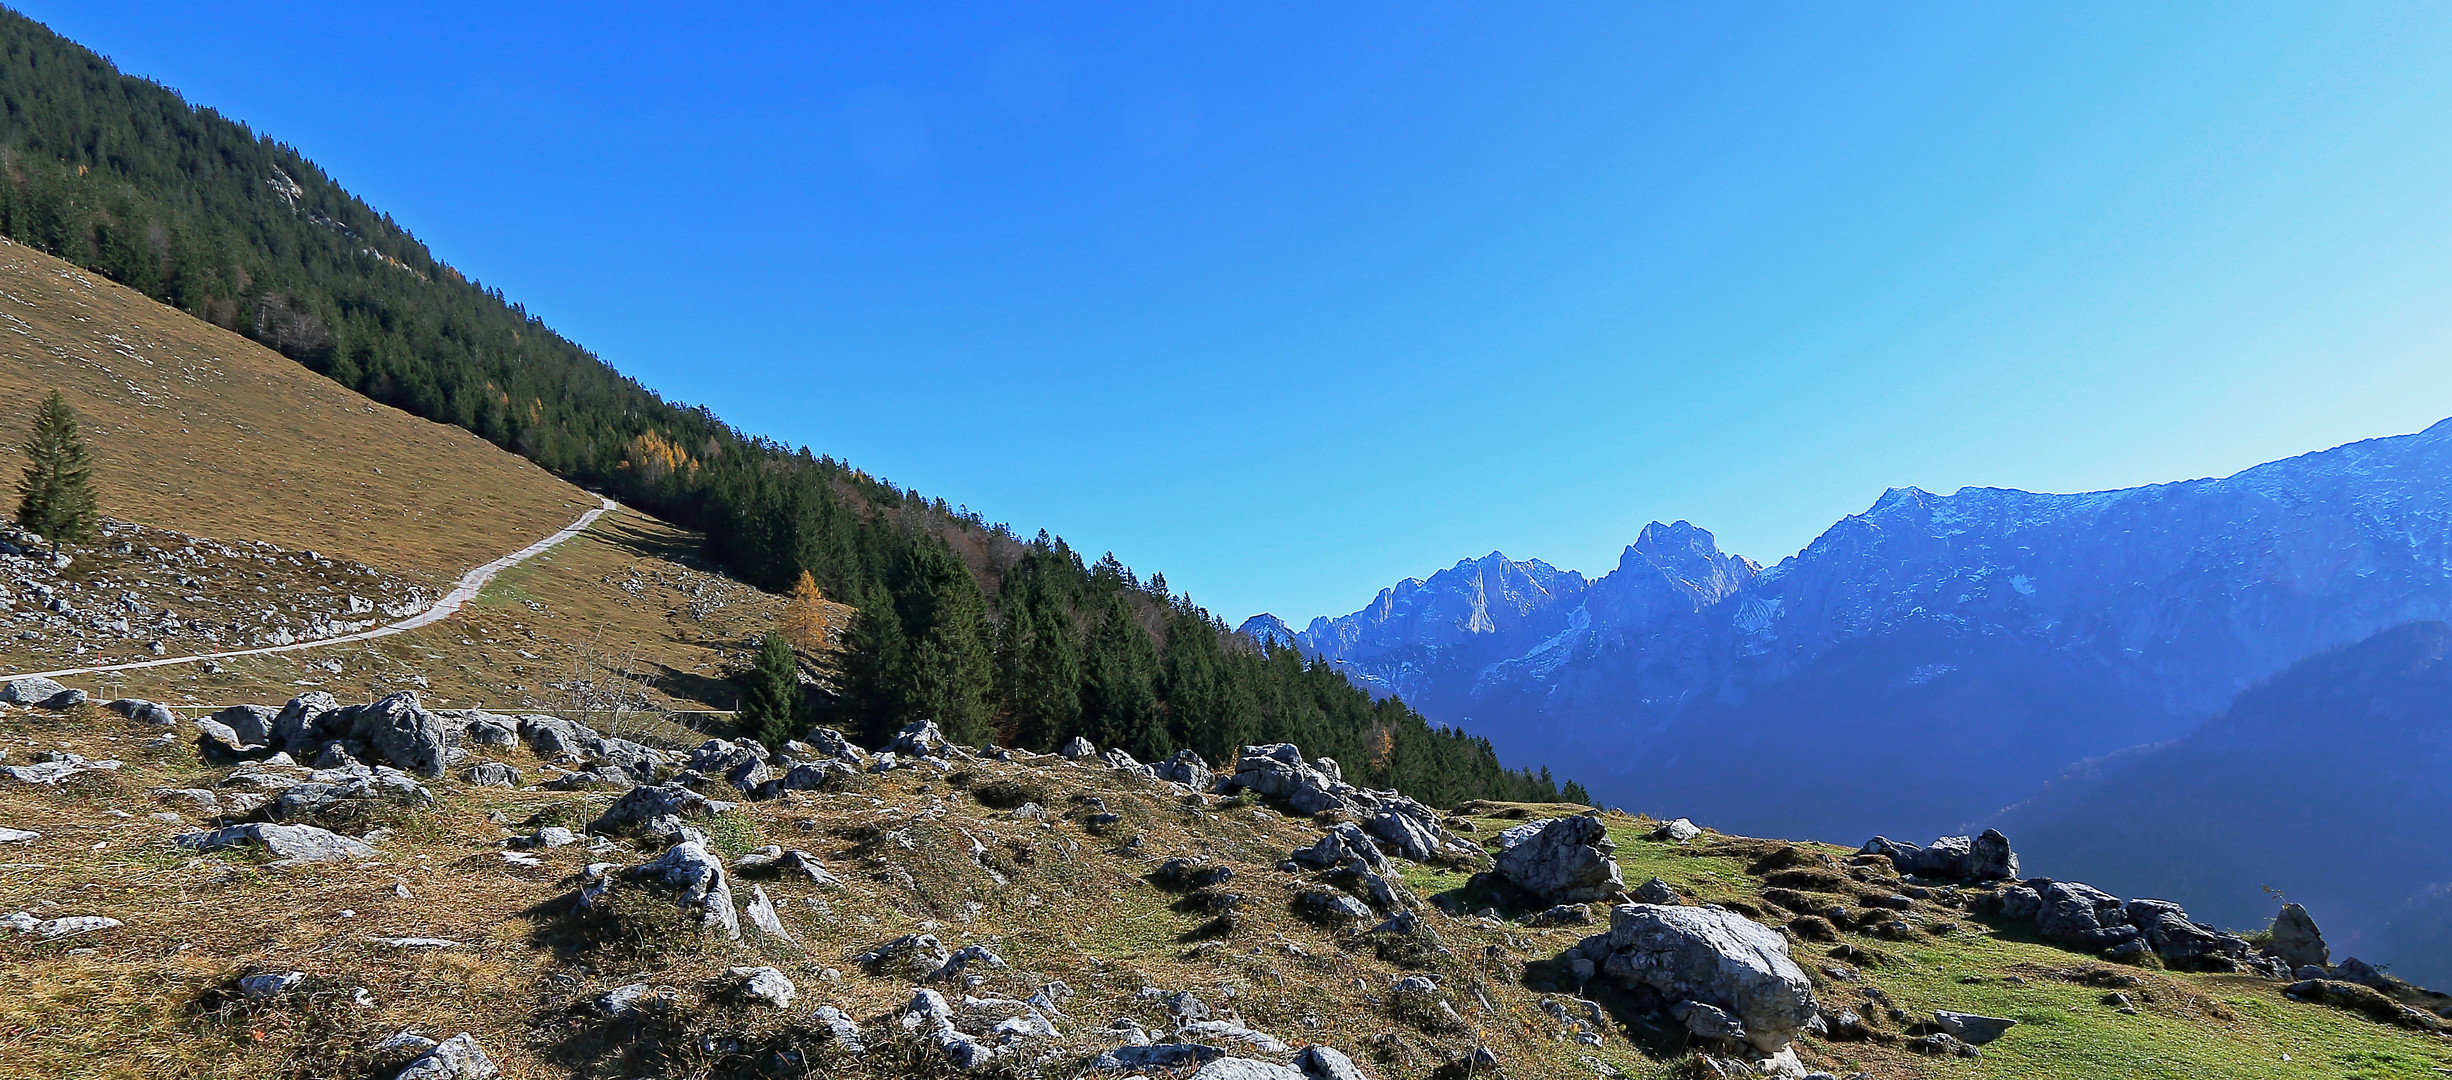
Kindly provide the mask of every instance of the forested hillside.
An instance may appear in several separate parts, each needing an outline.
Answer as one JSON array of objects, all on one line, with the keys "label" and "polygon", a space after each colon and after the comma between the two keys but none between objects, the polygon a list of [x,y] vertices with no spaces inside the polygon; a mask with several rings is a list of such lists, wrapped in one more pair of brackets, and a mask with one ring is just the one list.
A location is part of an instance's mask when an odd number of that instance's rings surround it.
[{"label": "forested hillside", "polygon": [[470,431],[563,477],[705,533],[710,554],[749,582],[782,591],[807,572],[827,595],[859,607],[830,719],[876,733],[918,716],[934,717],[955,737],[1047,748],[1076,733],[1153,758],[1188,746],[1217,761],[1238,743],[1287,739],[1347,763],[1356,780],[1444,802],[1479,796],[1547,801],[1560,795],[1546,773],[1505,772],[1486,741],[1433,727],[1399,701],[1375,702],[1337,673],[1287,650],[1260,650],[1153,575],[1145,581],[1110,558],[1091,563],[1043,532],[1030,541],[825,457],[743,434],[703,410],[668,402],[437,258],[397,223],[352,196],[296,151],[138,77],[14,12],[0,13],[0,232],[255,340],[377,401]]}]

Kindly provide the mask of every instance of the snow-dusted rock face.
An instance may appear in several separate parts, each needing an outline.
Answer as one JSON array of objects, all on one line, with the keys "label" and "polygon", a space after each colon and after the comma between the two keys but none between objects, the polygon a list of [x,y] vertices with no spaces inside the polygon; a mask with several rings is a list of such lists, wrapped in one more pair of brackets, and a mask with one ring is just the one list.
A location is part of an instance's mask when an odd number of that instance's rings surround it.
[{"label": "snow-dusted rock face", "polygon": [[[1551,764],[1612,803],[1690,815],[1739,832],[1840,837],[1944,833],[2020,799],[2076,762],[2184,734],[2249,684],[2307,655],[2409,620],[2452,618],[2452,420],[2419,434],[2360,442],[2209,479],[2069,496],[1972,487],[1947,495],[1897,488],[1769,569],[1720,551],[1709,533],[1684,523],[1648,526],[1612,572],[1588,583],[1575,573],[1492,555],[1386,591],[1365,610],[1293,630],[1268,617],[1246,624],[1251,632],[1329,659],[1374,691],[1399,693],[1428,716],[1490,737],[1510,761]],[[1901,753],[1950,764],[1907,785],[1879,784]],[[1791,771],[1866,783],[1819,783],[1768,792],[1742,779]]]}]

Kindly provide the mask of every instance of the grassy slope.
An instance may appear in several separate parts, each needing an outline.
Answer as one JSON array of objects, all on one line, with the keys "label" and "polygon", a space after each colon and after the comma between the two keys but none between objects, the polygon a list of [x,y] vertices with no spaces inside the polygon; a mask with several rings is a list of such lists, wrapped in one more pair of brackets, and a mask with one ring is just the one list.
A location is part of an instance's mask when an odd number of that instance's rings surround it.
[{"label": "grassy slope", "polygon": [[[1800,1045],[1808,1063],[1843,1075],[1860,1068],[1880,1078],[2068,1078],[2074,1080],[2206,1080],[2210,1078],[2279,1078],[2395,1080],[2439,1077],[2452,1067],[2452,1039],[2403,1030],[2339,1010],[2286,1000],[2278,983],[2251,977],[2155,971],[2106,964],[2042,943],[2026,932],[1995,928],[1952,908],[1920,904],[1911,921],[1922,927],[1955,923],[1959,930],[1901,941],[1847,932],[1840,943],[1796,943],[1792,951],[1816,979],[1822,1000],[1875,1018],[1866,990],[1879,990],[1910,1014],[1910,1023],[1940,1008],[2014,1018],[2021,1024],[1974,1061],[1927,1059],[1878,1042],[1831,1042],[1810,1038]],[[1655,822],[1613,814],[1608,819],[1618,861],[1630,886],[1658,875],[1690,901],[1741,904],[1778,926],[1787,915],[1762,897],[1765,883],[1746,871],[1753,860],[1786,844],[1708,834],[1685,847],[1641,839]],[[2063,977],[2087,969],[2142,978],[2141,1015],[2124,1015],[2101,1003],[2106,989]],[[1854,962],[1864,982],[1841,982],[1815,970],[1839,944],[1886,955],[1888,964]],[[1417,872],[1412,881],[1426,895],[1462,886],[1461,874]],[[1854,852],[1825,845],[1795,845],[1849,863]],[[1478,818],[1483,837],[1518,821],[1503,818]],[[1896,1033],[1903,1025],[1881,1019],[1881,1026]]]},{"label": "grassy slope", "polygon": [[[1451,954],[1430,959],[1466,1028],[1395,1006],[1386,988],[1408,969],[1375,953],[1368,939],[1332,934],[1289,916],[1288,900],[1311,879],[1274,869],[1284,852],[1318,835],[1315,823],[1224,804],[1197,814],[1180,798],[1113,771],[1047,759],[969,767],[951,778],[913,769],[860,780],[857,788],[748,805],[709,826],[726,851],[772,842],[812,851],[846,882],[840,889],[765,880],[798,944],[707,939],[677,925],[660,903],[635,894],[602,923],[567,916],[576,870],[590,860],[640,861],[648,852],[547,851],[541,868],[507,866],[497,840],[538,823],[584,823],[610,796],[436,786],[440,805],[356,820],[396,828],[375,865],[267,868],[243,856],[188,857],[167,843],[184,825],[107,815],[116,807],[148,812],[146,789],[214,782],[186,749],[139,750],[146,729],[92,712],[63,719],[22,711],[0,717],[0,744],[61,746],[128,760],[122,774],[73,781],[62,791],[0,786],[0,821],[46,833],[0,868],[0,911],[112,915],[126,927],[60,943],[0,942],[0,1074],[156,1077],[376,1075],[363,1049],[404,1026],[437,1036],[472,1030],[513,1076],[705,1076],[724,1063],[687,1049],[708,1034],[739,1041],[748,1059],[828,1003],[869,1024],[870,1058],[819,1063],[820,1076],[924,1076],[880,1022],[910,994],[908,980],[859,973],[851,957],[897,934],[930,929],[952,945],[987,942],[1012,963],[975,992],[1016,998],[1059,978],[1080,995],[1064,1003],[1080,1054],[1097,1048],[1088,1034],[1117,1015],[1162,1022],[1139,988],[1187,989],[1292,1042],[1322,1041],[1351,1051],[1376,1078],[1431,1077],[1477,1043],[1498,1051],[1501,1077],[1592,1078],[1588,1058],[1646,1080],[1698,1075],[1652,1028],[1614,1025],[1598,1049],[1569,1042],[1541,1007],[1542,962],[1588,932],[1433,916]],[[1801,1043],[1808,1063],[1883,1077],[2156,1078],[2304,1077],[2420,1080],[2452,1065],[2452,1044],[2323,1007],[2284,1002],[2271,982],[2141,971],[2144,1015],[2123,1017],[2056,972],[2101,965],[1931,909],[1918,920],[1959,922],[1961,931],[1904,942],[1849,934],[1848,944],[1888,956],[1858,984],[1824,979],[1822,993],[1863,1012],[1869,986],[1914,1012],[1961,1006],[2023,1020],[1979,1061],[1921,1060],[1883,1043]],[[1637,839],[1650,823],[1620,816],[1611,821],[1629,879],[1661,875],[1692,899],[1763,906],[1748,860],[1783,845],[1713,836],[1682,849]],[[1228,937],[1202,940],[1202,918],[1144,877],[1161,858],[1198,852],[1233,867],[1246,918]],[[786,1014],[726,1004],[712,990],[724,967],[755,962],[784,968],[804,994]],[[640,980],[672,991],[676,1011],[656,1025],[608,1026],[573,1009],[591,994]],[[231,979],[261,970],[307,972],[315,982],[266,1006],[229,1003]],[[992,779],[1020,783],[1060,817],[1049,825],[1011,819],[974,796]],[[466,943],[461,949],[404,953],[370,944],[369,935],[435,935]],[[1417,869],[1412,879],[1424,894],[1462,884],[1461,873]],[[1086,794],[1124,817],[1114,826],[1086,826]],[[344,1005],[357,985],[378,999],[371,1009]],[[1509,820],[1482,818],[1475,835],[1490,837]],[[515,749],[504,758],[532,771],[536,760]],[[1828,946],[1799,947],[1810,967]]]},{"label": "grassy slope", "polygon": [[[109,516],[220,539],[258,539],[364,563],[435,586],[569,524],[595,497],[465,432],[375,404],[267,349],[26,247],[0,240],[0,443],[24,428],[41,393],[58,386],[77,410],[96,457],[99,501]],[[723,577],[695,559],[696,535],[627,509],[606,517],[588,534],[498,577],[476,602],[445,623],[372,642],[228,662],[219,673],[186,664],[87,679],[106,692],[205,705],[283,699],[310,687],[355,700],[410,687],[415,675],[433,704],[572,708],[574,677],[603,683],[624,671],[649,677],[645,699],[664,708],[730,708],[722,671],[739,648],[775,623],[782,602]],[[0,641],[0,670],[58,666],[59,658],[28,655],[12,638]]]},{"label": "grassy slope", "polygon": [[[647,701],[661,708],[731,709],[734,691],[722,680],[727,666],[780,616],[783,600],[713,573],[694,559],[695,535],[626,509],[608,515],[587,533],[502,575],[451,620],[404,634],[326,649],[237,659],[210,673],[191,665],[147,669],[86,680],[112,695],[214,705],[284,700],[306,689],[321,689],[345,700],[363,700],[412,687],[431,705],[509,710],[579,708],[569,684],[576,677],[606,683],[626,671],[647,678]],[[851,609],[831,606],[830,618],[839,633]]]},{"label": "grassy slope", "polygon": [[[11,443],[24,432],[43,393],[59,387],[79,414],[95,455],[100,507],[109,516],[219,539],[262,539],[293,549],[308,548],[439,584],[560,529],[596,503],[595,497],[467,433],[380,406],[268,349],[22,245],[0,240],[0,443]],[[11,482],[20,463],[13,452],[0,459]]]}]

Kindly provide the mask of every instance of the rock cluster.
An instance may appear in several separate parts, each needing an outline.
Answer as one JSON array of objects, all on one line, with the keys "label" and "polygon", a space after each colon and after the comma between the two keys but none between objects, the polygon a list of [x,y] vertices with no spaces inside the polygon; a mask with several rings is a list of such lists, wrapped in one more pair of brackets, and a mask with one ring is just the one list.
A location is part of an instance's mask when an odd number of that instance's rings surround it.
[{"label": "rock cluster", "polygon": [[2279,960],[2259,954],[2246,940],[2191,921],[2179,904],[2148,899],[2126,901],[2085,884],[2034,878],[2005,887],[1981,900],[1979,910],[2013,922],[2031,922],[2043,938],[2062,947],[2117,959],[2130,959],[2152,952],[2170,966],[2184,970],[2241,971],[2285,977],[2290,969]]},{"label": "rock cluster", "polygon": [[356,563],[262,543],[227,543],[119,521],[105,521],[97,542],[55,558],[41,538],[13,526],[0,526],[0,621],[12,627],[20,650],[42,658],[90,664],[175,652],[192,653],[320,640],[356,632],[424,610],[435,598],[425,587]]},{"label": "rock cluster", "polygon": [[1218,785],[1222,793],[1245,789],[1280,801],[1302,814],[1343,813],[1362,819],[1366,829],[1398,855],[1420,862],[1473,862],[1482,856],[1478,845],[1445,829],[1438,812],[1397,792],[1367,790],[1343,781],[1337,762],[1325,757],[1306,762],[1294,744],[1283,743],[1242,747],[1234,774]]},{"label": "rock cluster", "polygon": [[2017,880],[2020,864],[2004,834],[1990,828],[1977,837],[1960,836],[1939,838],[1929,848],[1897,842],[1876,836],[1862,847],[1860,854],[1887,856],[1902,874],[1955,883]]}]

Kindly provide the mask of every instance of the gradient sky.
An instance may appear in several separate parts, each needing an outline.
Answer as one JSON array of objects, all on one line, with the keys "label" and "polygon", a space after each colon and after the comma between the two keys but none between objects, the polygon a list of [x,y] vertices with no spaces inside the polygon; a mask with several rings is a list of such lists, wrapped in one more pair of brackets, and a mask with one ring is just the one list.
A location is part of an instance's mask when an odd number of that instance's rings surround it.
[{"label": "gradient sky", "polygon": [[35,1],[20,9],[120,63],[297,147],[461,267],[664,394],[999,519],[1158,571],[1225,618],[1351,611],[1386,584],[1492,550],[1605,572],[1647,520],[1691,519],[1734,550],[1771,563],[1895,485],[2083,490],[2227,473],[2270,458],[2425,426],[2452,411],[2452,10],[2376,5],[1474,5],[827,6]]}]

